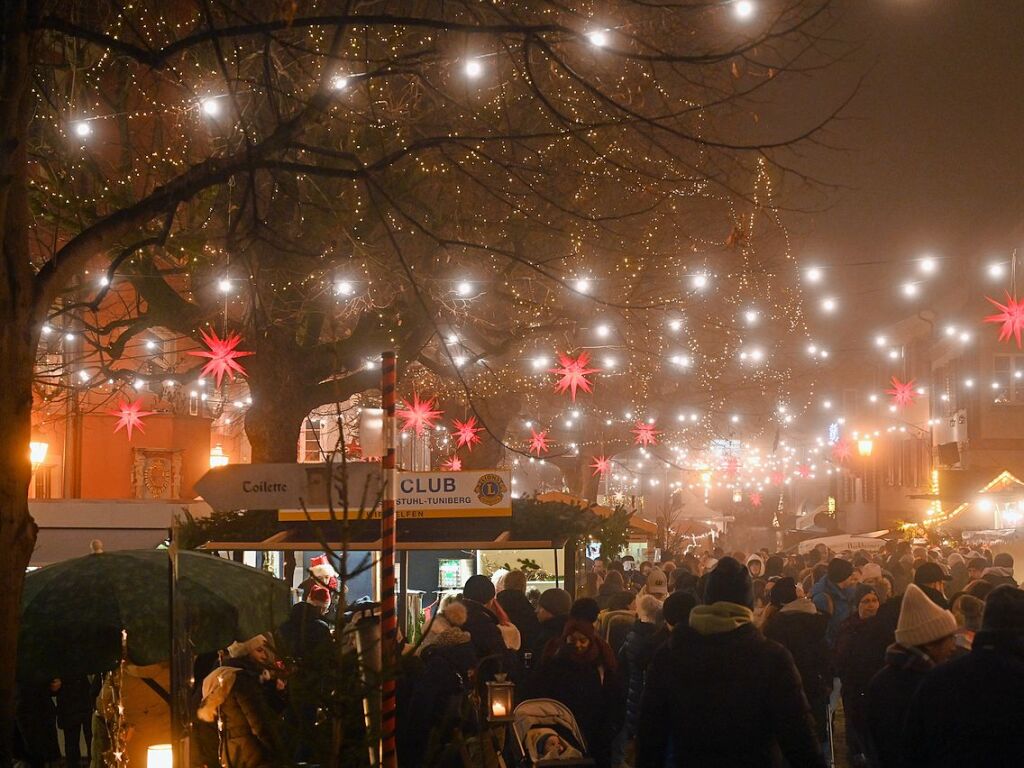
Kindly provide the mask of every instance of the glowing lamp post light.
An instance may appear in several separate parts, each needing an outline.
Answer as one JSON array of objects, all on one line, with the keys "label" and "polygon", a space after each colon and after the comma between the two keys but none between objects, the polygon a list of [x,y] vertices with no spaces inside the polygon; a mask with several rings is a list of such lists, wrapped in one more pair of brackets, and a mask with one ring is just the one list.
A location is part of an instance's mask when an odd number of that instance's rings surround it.
[{"label": "glowing lamp post light", "polygon": [[506,673],[495,673],[495,681],[487,681],[487,721],[494,723],[512,722],[515,683],[508,681]]},{"label": "glowing lamp post light", "polygon": [[229,464],[229,457],[225,453],[221,444],[216,444],[212,450],[211,448],[209,459],[209,465],[211,469],[225,466]]},{"label": "glowing lamp post light", "polygon": [[873,451],[873,440],[869,438],[862,438],[857,441],[857,446],[859,455],[866,458],[871,456]]},{"label": "glowing lamp post light", "polygon": [[33,472],[37,470],[39,466],[41,466],[45,460],[48,452],[48,443],[40,441],[31,441],[29,447],[30,460]]},{"label": "glowing lamp post light", "polygon": [[172,746],[169,744],[156,744],[147,747],[146,764],[146,768],[173,768],[173,757]]}]

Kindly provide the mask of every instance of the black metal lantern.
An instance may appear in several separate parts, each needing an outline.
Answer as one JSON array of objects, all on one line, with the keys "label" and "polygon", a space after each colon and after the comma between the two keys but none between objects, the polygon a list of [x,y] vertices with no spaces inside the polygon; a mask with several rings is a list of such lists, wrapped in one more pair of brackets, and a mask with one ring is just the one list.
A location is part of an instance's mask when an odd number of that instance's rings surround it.
[{"label": "black metal lantern", "polygon": [[513,718],[513,710],[515,683],[508,681],[506,673],[496,673],[495,680],[486,682],[487,690],[487,720],[494,723],[505,722],[511,722]]}]

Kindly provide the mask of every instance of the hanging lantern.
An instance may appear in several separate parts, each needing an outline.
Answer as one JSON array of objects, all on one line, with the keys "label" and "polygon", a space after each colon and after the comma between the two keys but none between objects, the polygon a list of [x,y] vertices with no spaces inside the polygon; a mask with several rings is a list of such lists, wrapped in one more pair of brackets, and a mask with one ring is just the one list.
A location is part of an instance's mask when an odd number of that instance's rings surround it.
[{"label": "hanging lantern", "polygon": [[487,681],[487,720],[494,723],[505,722],[511,722],[513,718],[513,708],[515,684],[508,681],[506,673],[496,673],[494,681]]},{"label": "hanging lantern", "polygon": [[173,759],[172,746],[169,744],[155,744],[147,748],[146,768],[172,768],[173,764]]}]

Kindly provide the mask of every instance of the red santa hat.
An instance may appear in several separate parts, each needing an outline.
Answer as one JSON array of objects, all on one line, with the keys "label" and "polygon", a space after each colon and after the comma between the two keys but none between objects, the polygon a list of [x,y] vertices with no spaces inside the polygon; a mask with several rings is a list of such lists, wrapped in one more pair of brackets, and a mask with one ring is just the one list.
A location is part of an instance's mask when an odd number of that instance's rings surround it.
[{"label": "red santa hat", "polygon": [[338,574],[326,554],[321,554],[311,559],[309,569],[310,574],[322,580],[336,578]]}]

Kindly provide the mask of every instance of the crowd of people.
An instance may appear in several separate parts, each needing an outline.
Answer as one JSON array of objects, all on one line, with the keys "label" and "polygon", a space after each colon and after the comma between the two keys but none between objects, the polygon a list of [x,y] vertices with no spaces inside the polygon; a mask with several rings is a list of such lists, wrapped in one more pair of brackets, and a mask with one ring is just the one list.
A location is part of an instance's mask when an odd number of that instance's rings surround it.
[{"label": "crowd of people", "polygon": [[[528,747],[528,758],[556,763],[588,756],[598,768],[669,768],[673,766],[827,766],[831,754],[843,752],[848,764],[885,768],[1024,766],[1024,592],[1016,586],[1012,556],[983,549],[891,542],[877,553],[813,550],[806,555],[703,551],[655,563],[593,560],[577,597],[562,589],[531,590],[522,570],[470,577],[459,592],[434,605],[419,640],[403,644],[398,680],[398,762],[403,767],[465,765],[474,739],[477,757],[493,749],[507,756],[506,765],[523,764],[513,749]],[[337,638],[330,616],[337,603],[337,577],[321,566],[303,586],[303,597],[280,628],[196,660],[191,765],[251,768],[289,763],[320,763],[331,743],[322,742],[326,691],[338,692],[339,659],[359,659],[344,649],[357,633]],[[110,740],[115,720],[133,730],[110,696],[117,677],[108,675],[97,700],[96,679],[55,681],[21,690],[18,714],[25,763],[41,766],[58,760],[57,727],[63,729],[68,766],[87,760],[101,766],[112,749],[133,748]],[[544,722],[513,738],[483,712],[488,683],[507,679],[515,685],[515,701],[551,699],[568,712],[575,730]],[[352,707],[354,732],[364,727],[361,704]],[[841,740],[832,727],[839,709],[845,726]],[[76,752],[83,734],[92,751]]]},{"label": "crowd of people", "polygon": [[[441,607],[415,651],[422,666],[406,680],[399,711],[402,765],[432,765],[456,718],[452,706],[487,661],[496,663],[515,680],[517,701],[541,697],[561,702],[573,715],[586,744],[576,746],[563,732],[549,756],[567,756],[583,748],[597,766],[824,766],[842,750],[848,764],[896,768],[1024,765],[1024,698],[1024,592],[1016,587],[1011,555],[966,547],[929,547],[890,541],[881,552],[830,552],[821,546],[805,555],[704,551],[659,563],[595,560],[589,567],[582,595],[574,599],[561,588],[527,594],[525,576],[514,571],[495,583],[483,576],[470,577],[460,595]],[[844,715],[845,739],[837,739],[832,726],[839,709]]]}]

